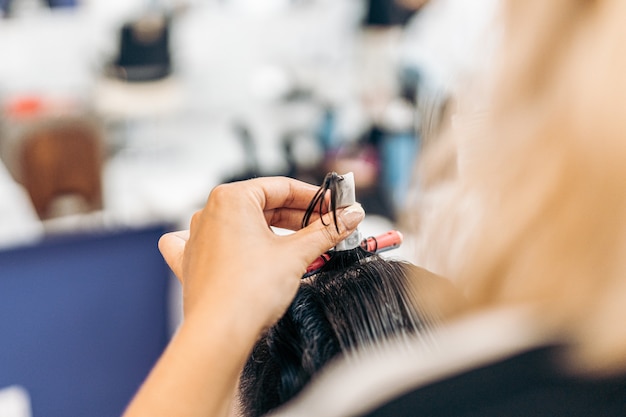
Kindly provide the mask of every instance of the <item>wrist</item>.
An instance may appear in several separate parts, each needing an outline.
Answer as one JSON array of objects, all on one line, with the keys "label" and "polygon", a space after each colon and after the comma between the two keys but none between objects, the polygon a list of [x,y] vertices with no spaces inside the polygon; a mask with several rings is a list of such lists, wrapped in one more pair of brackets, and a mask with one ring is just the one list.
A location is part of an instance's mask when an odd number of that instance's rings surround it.
[{"label": "wrist", "polygon": [[180,327],[197,339],[200,344],[204,338],[208,343],[215,343],[216,338],[226,341],[233,349],[242,350],[246,355],[257,340],[264,328],[263,322],[259,320],[259,314],[251,310],[249,305],[245,305],[237,300],[230,300],[224,297],[214,296],[197,303],[190,310],[185,312],[185,317]]},{"label": "wrist", "polygon": [[210,416],[225,415],[234,398],[240,373],[260,332],[259,328],[254,321],[240,318],[234,305],[217,301],[193,308],[185,318],[163,354],[124,415],[127,416],[143,415],[158,416],[184,415],[193,416]]}]

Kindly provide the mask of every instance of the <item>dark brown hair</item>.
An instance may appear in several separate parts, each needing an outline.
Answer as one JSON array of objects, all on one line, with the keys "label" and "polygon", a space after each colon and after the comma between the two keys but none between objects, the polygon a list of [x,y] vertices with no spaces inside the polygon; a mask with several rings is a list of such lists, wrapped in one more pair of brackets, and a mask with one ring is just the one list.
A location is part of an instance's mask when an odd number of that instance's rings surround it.
[{"label": "dark brown hair", "polygon": [[[274,409],[292,398],[330,361],[339,355],[377,344],[383,340],[425,334],[437,321],[434,315],[427,314],[425,309],[420,309],[415,296],[415,281],[424,283],[430,279],[442,279],[409,263],[397,260],[386,259],[358,247],[352,250],[331,252],[330,260],[314,275],[304,278],[295,298],[283,317],[261,337],[254,347],[241,375],[239,395],[242,414],[247,417],[260,416]],[[312,201],[308,211],[321,210],[326,191],[330,189],[331,211],[336,210],[333,201],[336,188],[333,184],[340,177],[331,172],[326,178],[317,196]],[[310,213],[305,216],[304,226],[310,217]]]}]

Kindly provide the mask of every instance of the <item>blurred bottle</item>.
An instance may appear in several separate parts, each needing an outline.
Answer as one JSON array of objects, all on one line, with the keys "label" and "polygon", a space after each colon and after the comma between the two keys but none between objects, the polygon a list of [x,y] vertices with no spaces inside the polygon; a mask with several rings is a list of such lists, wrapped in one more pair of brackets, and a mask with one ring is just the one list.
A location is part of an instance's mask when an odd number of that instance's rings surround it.
[{"label": "blurred bottle", "polygon": [[398,98],[390,103],[385,111],[381,126],[383,133],[380,146],[381,160],[381,183],[389,196],[396,211],[404,205],[409,188],[413,170],[419,147],[419,137],[416,132],[416,121],[417,115],[413,105],[406,100]]}]

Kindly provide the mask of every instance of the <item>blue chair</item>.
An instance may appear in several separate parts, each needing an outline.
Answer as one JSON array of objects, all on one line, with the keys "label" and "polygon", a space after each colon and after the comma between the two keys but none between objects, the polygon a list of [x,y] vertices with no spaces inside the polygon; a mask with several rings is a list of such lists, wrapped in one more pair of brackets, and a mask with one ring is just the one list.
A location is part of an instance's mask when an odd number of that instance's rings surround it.
[{"label": "blue chair", "polygon": [[32,246],[14,248],[0,252],[0,387],[15,385],[23,386],[30,394],[33,417],[106,417],[119,416],[163,350],[168,340],[167,287],[171,275],[157,248],[157,240],[167,229],[159,226],[86,235],[75,235],[42,242]]}]

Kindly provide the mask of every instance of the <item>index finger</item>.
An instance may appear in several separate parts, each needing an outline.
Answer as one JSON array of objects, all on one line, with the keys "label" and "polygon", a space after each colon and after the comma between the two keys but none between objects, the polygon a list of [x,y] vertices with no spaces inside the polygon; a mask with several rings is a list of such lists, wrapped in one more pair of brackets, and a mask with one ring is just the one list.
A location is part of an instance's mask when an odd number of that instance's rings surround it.
[{"label": "index finger", "polygon": [[306,210],[319,187],[292,178],[284,177],[265,177],[247,180],[240,183],[248,187],[250,195],[259,202],[263,211],[286,208],[289,209]]},{"label": "index finger", "polygon": [[[232,183],[222,184],[212,190],[207,202],[207,208],[214,220],[219,212],[224,218],[220,221],[225,222],[233,218],[250,218],[250,216],[261,216],[268,225],[276,226],[292,230],[299,230],[305,213],[320,187],[287,177],[263,177]],[[328,205],[322,203],[322,212],[326,212]],[[315,214],[311,217],[316,218]]]}]

